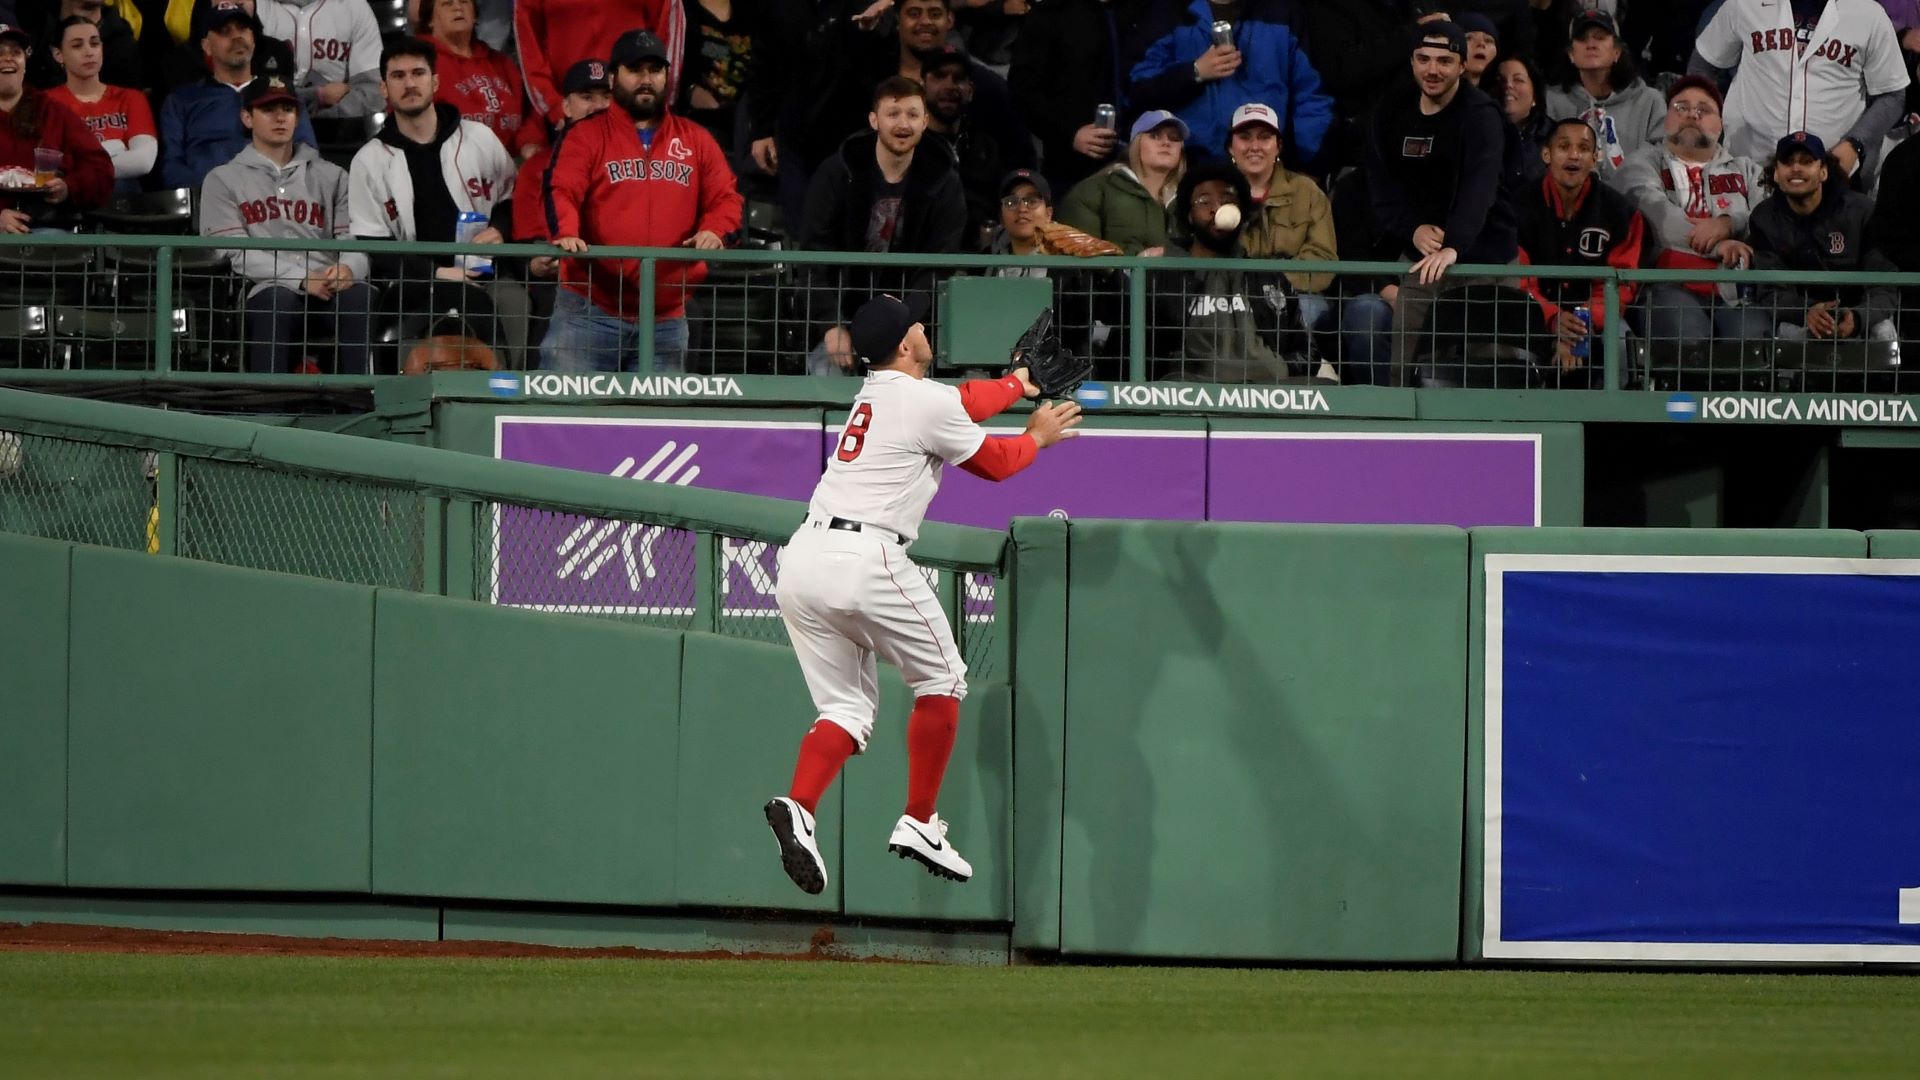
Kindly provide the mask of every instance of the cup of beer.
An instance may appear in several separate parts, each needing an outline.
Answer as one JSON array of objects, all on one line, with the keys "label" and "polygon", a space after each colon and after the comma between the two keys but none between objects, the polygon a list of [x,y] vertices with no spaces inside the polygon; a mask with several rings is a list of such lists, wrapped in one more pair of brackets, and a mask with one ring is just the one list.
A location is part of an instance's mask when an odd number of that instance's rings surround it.
[{"label": "cup of beer", "polygon": [[42,147],[34,149],[34,182],[36,187],[47,187],[59,176],[63,156],[62,150]]}]

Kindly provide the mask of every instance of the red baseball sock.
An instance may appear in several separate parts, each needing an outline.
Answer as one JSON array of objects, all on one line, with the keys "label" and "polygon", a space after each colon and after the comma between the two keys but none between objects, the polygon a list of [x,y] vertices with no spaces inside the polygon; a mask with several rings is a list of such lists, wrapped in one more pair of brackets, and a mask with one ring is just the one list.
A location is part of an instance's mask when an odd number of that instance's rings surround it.
[{"label": "red baseball sock", "polygon": [[949,696],[931,695],[917,698],[908,724],[907,739],[909,758],[908,794],[905,813],[920,821],[928,821],[934,813],[940,788],[954,745],[958,721],[959,699]]},{"label": "red baseball sock", "polygon": [[853,737],[837,724],[821,718],[812,726],[802,741],[789,796],[810,814],[814,814],[819,801],[857,747]]}]

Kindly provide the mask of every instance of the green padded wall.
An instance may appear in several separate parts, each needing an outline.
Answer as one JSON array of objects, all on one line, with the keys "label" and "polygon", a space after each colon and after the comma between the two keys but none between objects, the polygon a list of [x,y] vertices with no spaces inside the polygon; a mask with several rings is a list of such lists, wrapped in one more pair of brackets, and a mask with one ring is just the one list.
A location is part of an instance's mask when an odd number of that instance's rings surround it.
[{"label": "green padded wall", "polygon": [[1013,772],[1014,780],[1013,946],[1024,949],[1057,950],[1060,946],[1061,831],[1063,814],[1066,683],[1068,522],[1060,518],[1017,518],[1012,525],[1013,588],[1002,594],[1010,597],[1008,625],[1018,678],[1013,690],[1014,726]]},{"label": "green padded wall", "polygon": [[132,553],[76,547],[73,555],[72,636],[70,707],[70,886],[113,887],[362,891],[368,890],[373,589]]},{"label": "green padded wall", "polygon": [[70,544],[0,533],[0,883],[62,886],[66,876],[66,761]]},{"label": "green padded wall", "polygon": [[673,901],[680,634],[603,620],[526,612],[382,589],[375,604],[373,759],[373,889],[378,893],[586,903],[665,905]]},{"label": "green padded wall", "polygon": [[1061,936],[1066,952],[1175,957],[1440,962],[1456,956],[1465,700],[1466,534],[1458,530],[1075,521],[1071,526]]},{"label": "green padded wall", "polygon": [[1867,535],[1858,532],[1802,530],[1572,528],[1479,528],[1470,531],[1471,552],[1468,745],[1462,911],[1462,959],[1480,959],[1482,946],[1482,859],[1483,855],[1485,660],[1484,638],[1485,558],[1488,554],[1523,553],[1606,555],[1703,555],[1786,556],[1860,558],[1868,555]]},{"label": "green padded wall", "polygon": [[1920,532],[1912,531],[1879,530],[1866,532],[1870,556],[1876,558],[1920,558]]},{"label": "green padded wall", "polygon": [[849,762],[841,781],[844,819],[843,905],[846,915],[997,921],[1009,920],[1012,821],[1011,696],[1003,682],[971,683],[962,707],[953,755],[941,791],[937,812],[951,825],[950,841],[975,869],[971,882],[958,884],[935,878],[916,861],[902,860],[887,849],[888,838],[905,805],[907,768],[906,726],[913,698],[896,669],[881,664],[881,711],[867,753]]},{"label": "green padded wall", "polygon": [[[819,845],[828,865],[829,888],[817,898],[801,893],[782,872],[775,842],[761,809],[767,800],[788,790],[800,741],[815,718],[796,660],[788,647],[695,633],[686,635],[682,659],[679,795],[677,814],[669,824],[677,830],[676,899],[682,904],[730,907],[766,907],[816,911],[838,911],[843,880],[841,858],[841,784],[836,783],[820,805],[816,823]],[[865,765],[856,758],[849,767]]]}]

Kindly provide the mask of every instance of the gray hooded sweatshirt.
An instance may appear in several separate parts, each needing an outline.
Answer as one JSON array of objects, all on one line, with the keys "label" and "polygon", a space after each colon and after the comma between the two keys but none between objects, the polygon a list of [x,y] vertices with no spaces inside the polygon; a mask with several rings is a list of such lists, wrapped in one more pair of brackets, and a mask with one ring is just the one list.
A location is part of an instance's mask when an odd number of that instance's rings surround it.
[{"label": "gray hooded sweatshirt", "polygon": [[[322,158],[313,147],[295,142],[293,158],[282,169],[249,143],[231,161],[212,170],[203,184],[201,202],[202,235],[300,239],[345,239],[351,236],[348,173]],[[359,282],[367,279],[368,261],[365,253],[338,254],[303,250],[225,250],[234,270],[252,283],[249,296],[275,285],[299,291],[309,275],[343,261]]]},{"label": "gray hooded sweatshirt", "polygon": [[1618,190],[1617,174],[1629,156],[1646,145],[1663,143],[1667,106],[1663,96],[1636,77],[1629,85],[1604,98],[1593,99],[1578,80],[1567,87],[1550,87],[1546,96],[1546,116],[1556,119],[1576,117],[1586,121],[1595,131],[1598,154],[1598,173],[1603,181]]}]

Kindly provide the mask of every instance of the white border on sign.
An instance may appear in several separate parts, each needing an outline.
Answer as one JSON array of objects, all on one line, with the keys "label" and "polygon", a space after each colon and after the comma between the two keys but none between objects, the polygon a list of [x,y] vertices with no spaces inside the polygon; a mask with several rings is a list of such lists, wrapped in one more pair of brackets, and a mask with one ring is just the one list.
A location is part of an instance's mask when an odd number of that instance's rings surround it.
[{"label": "white border on sign", "polygon": [[1219,439],[1265,440],[1279,439],[1312,440],[1444,441],[1521,442],[1532,444],[1532,526],[1539,527],[1542,522],[1543,489],[1542,458],[1543,435],[1539,433],[1449,432],[1330,431],[1211,431],[1209,437]]},{"label": "white border on sign", "polygon": [[[1578,572],[1838,575],[1853,576],[1920,576],[1920,559],[1888,559],[1764,556],[1598,555],[1491,553],[1485,556],[1482,822],[1482,955],[1489,959],[1538,960],[1626,960],[1688,962],[1920,962],[1920,945],[1861,944],[1544,941],[1507,941],[1502,938],[1500,895],[1502,843],[1504,579],[1506,572]],[[1889,897],[1890,912],[1898,898]]]}]

